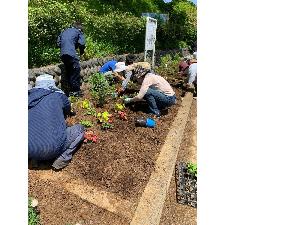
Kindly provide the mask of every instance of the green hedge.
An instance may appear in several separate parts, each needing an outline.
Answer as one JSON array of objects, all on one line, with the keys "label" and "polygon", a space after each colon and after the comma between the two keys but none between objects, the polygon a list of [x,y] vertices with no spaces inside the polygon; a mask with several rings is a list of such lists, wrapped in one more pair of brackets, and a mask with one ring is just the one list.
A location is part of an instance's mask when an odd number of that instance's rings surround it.
[{"label": "green hedge", "polygon": [[[129,52],[133,53],[142,52],[144,49],[145,19],[140,16],[142,12],[152,12],[163,13],[170,12],[170,21],[166,26],[159,23],[159,27],[157,35],[157,49],[184,47],[196,38],[195,14],[196,8],[191,4],[185,1],[176,1],[176,3],[164,3],[163,0],[96,0],[37,0],[30,0],[28,9],[29,59],[29,68],[53,64],[60,62],[59,53],[59,49],[56,45],[56,40],[61,31],[77,20],[81,21],[84,26],[84,31],[87,42],[86,52],[81,59],[86,60],[94,57],[98,57]],[[184,24],[180,35],[173,36],[179,24]]]}]

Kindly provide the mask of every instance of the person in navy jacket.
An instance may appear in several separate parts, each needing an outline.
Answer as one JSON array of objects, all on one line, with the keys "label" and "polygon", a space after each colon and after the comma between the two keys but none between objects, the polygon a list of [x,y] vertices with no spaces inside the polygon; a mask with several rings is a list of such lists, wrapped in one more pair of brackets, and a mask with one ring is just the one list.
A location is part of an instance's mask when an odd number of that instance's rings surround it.
[{"label": "person in navy jacket", "polygon": [[83,28],[80,22],[75,22],[73,26],[66,29],[58,36],[57,43],[60,49],[60,55],[61,59],[64,64],[66,72],[66,79],[70,87],[70,91],[69,95],[77,96],[82,96],[80,88],[81,84],[80,77],[80,69],[79,58],[76,51],[77,47],[81,56],[84,52],[86,41],[83,32]]},{"label": "person in navy jacket", "polygon": [[52,166],[56,169],[61,169],[68,165],[72,158],[72,156],[79,145],[84,138],[84,127],[80,124],[76,124],[67,128],[65,120],[66,115],[71,115],[71,105],[69,100],[62,90],[58,89],[55,85],[55,81],[51,75],[45,74],[37,77],[35,87],[34,87],[28,91],[28,154],[29,160],[33,160],[36,162],[54,160],[53,165]]}]

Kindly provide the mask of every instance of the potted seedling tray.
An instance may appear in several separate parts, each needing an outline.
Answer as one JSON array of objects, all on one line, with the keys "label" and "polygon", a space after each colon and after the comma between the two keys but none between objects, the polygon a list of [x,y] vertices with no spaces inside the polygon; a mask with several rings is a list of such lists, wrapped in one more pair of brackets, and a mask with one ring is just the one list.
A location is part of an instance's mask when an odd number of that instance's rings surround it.
[{"label": "potted seedling tray", "polygon": [[175,170],[176,182],[176,195],[177,201],[178,203],[188,205],[196,208],[197,206],[197,175],[193,174],[194,173],[189,172],[188,168],[188,164],[187,164],[183,162],[179,162],[176,166]]}]

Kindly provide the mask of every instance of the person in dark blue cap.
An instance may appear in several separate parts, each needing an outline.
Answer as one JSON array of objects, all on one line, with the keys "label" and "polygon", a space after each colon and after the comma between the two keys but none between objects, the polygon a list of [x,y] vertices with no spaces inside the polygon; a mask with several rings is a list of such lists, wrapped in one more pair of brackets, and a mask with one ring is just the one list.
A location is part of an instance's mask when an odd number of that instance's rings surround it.
[{"label": "person in dark blue cap", "polygon": [[71,104],[64,92],[55,86],[55,82],[52,76],[47,74],[37,76],[35,87],[34,87],[28,91],[28,159],[36,162],[54,160],[52,167],[56,169],[61,169],[68,165],[72,158],[72,156],[79,145],[84,138],[84,127],[80,124],[76,124],[67,128],[65,120],[66,116],[71,114]]},{"label": "person in dark blue cap", "polygon": [[80,88],[81,84],[80,77],[80,69],[79,58],[76,52],[76,49],[79,48],[80,56],[84,53],[86,41],[83,32],[83,28],[80,22],[75,22],[72,27],[67,28],[59,35],[57,40],[57,44],[60,48],[60,56],[63,63],[64,63],[66,75],[65,79],[70,87],[67,94],[71,96],[81,97],[82,95]]}]

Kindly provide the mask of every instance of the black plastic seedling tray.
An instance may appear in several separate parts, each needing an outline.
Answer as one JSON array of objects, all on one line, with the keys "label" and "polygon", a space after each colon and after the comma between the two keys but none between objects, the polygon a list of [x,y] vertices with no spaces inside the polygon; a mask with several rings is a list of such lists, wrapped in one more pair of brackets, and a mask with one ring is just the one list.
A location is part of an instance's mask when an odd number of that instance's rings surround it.
[{"label": "black plastic seedling tray", "polygon": [[176,180],[176,195],[177,201],[178,203],[188,205],[197,208],[197,177],[193,175],[192,175],[187,171],[187,167],[186,163],[182,162],[179,162],[176,166],[175,170]]}]

